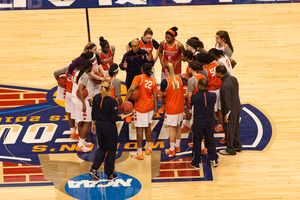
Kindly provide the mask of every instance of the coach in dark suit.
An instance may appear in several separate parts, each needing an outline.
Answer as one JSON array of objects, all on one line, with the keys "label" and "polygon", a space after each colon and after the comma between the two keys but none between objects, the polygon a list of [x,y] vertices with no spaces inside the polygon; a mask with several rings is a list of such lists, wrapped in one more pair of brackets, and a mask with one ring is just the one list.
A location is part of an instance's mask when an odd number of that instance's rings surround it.
[{"label": "coach in dark suit", "polygon": [[214,106],[216,102],[216,94],[208,91],[207,90],[208,81],[203,78],[198,81],[198,92],[192,95],[191,100],[191,105],[194,106],[193,116],[194,116],[193,124],[191,129],[193,133],[193,157],[190,165],[194,168],[200,169],[199,163],[201,163],[201,143],[204,135],[205,137],[205,141],[208,152],[209,157],[214,167],[218,166],[218,156],[216,152],[214,137],[214,127],[215,123],[214,114]]},{"label": "coach in dark suit", "polygon": [[239,95],[239,85],[237,80],[234,76],[230,76],[227,72],[227,68],[223,65],[219,65],[216,69],[216,73],[217,77],[221,78],[222,84],[220,89],[221,111],[223,116],[224,122],[223,128],[224,128],[225,135],[227,146],[225,150],[220,150],[219,154],[220,153],[224,155],[235,155],[237,151],[242,151],[242,145],[240,141],[240,124],[239,122],[241,109],[241,105]]}]

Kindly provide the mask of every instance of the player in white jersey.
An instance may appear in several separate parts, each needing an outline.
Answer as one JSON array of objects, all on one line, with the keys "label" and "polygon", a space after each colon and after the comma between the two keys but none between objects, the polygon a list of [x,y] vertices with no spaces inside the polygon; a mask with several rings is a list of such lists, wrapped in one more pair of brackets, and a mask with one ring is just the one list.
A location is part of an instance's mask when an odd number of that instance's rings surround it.
[{"label": "player in white jersey", "polygon": [[217,32],[215,38],[216,36],[216,43],[215,48],[219,50],[222,50],[227,56],[232,57],[232,55],[234,51],[229,35],[227,31],[225,31],[221,30]]},{"label": "player in white jersey", "polygon": [[217,63],[221,63],[227,68],[227,72],[231,75],[233,75],[233,68],[232,66],[230,57],[226,56],[222,50],[219,50],[215,48],[213,48],[209,50],[209,55],[213,56],[214,58],[217,62]]},{"label": "player in white jersey", "polygon": [[71,110],[72,108],[71,117],[78,123],[79,137],[79,141],[76,148],[77,151],[88,152],[92,151],[89,147],[93,144],[85,142],[85,139],[90,127],[91,123],[91,109],[88,101],[87,98],[84,98],[84,90],[88,84],[89,80],[89,75],[88,75],[92,70],[92,65],[91,61],[87,60],[83,61],[81,70],[77,72],[76,73],[73,79],[72,90],[72,101]]}]

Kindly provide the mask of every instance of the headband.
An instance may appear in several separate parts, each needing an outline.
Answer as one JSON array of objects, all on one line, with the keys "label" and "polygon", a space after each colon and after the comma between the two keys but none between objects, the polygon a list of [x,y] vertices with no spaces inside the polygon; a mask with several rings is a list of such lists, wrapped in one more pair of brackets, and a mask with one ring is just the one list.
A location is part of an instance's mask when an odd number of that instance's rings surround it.
[{"label": "headband", "polygon": [[96,55],[97,54],[93,53],[93,57],[88,60],[92,61],[96,56]]},{"label": "headband", "polygon": [[118,71],[120,69],[118,68],[112,72],[114,72],[114,73]]},{"label": "headband", "polygon": [[176,36],[175,32],[173,30],[169,29],[166,31],[170,33],[175,37]]},{"label": "headband", "polygon": [[189,41],[187,41],[186,44],[187,44],[195,49],[197,49],[197,47]]},{"label": "headband", "polygon": [[106,46],[108,44],[109,44],[107,40],[106,40],[101,43],[100,44],[100,45],[103,49],[105,45]]},{"label": "headband", "polygon": [[94,43],[90,45],[87,49],[91,49],[97,45]]}]

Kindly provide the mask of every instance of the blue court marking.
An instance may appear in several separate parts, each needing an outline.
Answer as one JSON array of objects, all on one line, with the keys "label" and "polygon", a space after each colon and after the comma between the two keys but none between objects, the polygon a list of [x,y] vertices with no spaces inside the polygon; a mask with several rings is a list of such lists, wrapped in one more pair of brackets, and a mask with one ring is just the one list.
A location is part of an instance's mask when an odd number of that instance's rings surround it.
[{"label": "blue court marking", "polygon": [[15,86],[7,85],[0,84],[0,90],[1,88],[1,87],[6,88],[20,90],[27,90],[41,92],[49,92],[49,90],[45,89],[34,88],[26,87]]},{"label": "blue court marking", "polygon": [[[21,109],[19,108],[15,110],[7,111],[6,111],[1,112],[0,110],[0,114],[5,114],[19,112],[23,111],[27,111],[36,109],[40,109],[50,107],[53,105],[45,105],[43,106],[38,106],[26,108],[21,108]],[[39,105],[41,104],[36,104]]]},{"label": "blue court marking", "polygon": [[3,187],[20,187],[35,186],[53,186],[53,183],[51,182],[47,182],[45,183],[23,183],[7,184],[0,184],[0,188]]}]

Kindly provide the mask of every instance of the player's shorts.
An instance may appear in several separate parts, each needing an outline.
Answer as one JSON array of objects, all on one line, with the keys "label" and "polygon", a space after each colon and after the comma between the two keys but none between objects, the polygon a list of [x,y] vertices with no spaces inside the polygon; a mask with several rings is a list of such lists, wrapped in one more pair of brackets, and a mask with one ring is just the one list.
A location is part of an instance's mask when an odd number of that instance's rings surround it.
[{"label": "player's shorts", "polygon": [[183,113],[179,113],[181,114],[174,114],[168,115],[170,114],[165,114],[165,118],[164,123],[170,126],[175,126],[180,125],[183,120]]},{"label": "player's shorts", "polygon": [[88,101],[86,99],[85,101],[86,107],[86,111],[84,112],[82,112],[82,103],[80,99],[76,97],[72,97],[71,112],[71,118],[76,120],[74,121],[77,122],[91,122],[91,109]]},{"label": "player's shorts", "polygon": [[101,88],[101,84],[97,84],[93,82],[91,78],[88,80],[90,80],[88,84],[87,83],[88,95],[87,99],[92,99],[95,95],[99,93]]},{"label": "player's shorts", "polygon": [[134,118],[135,126],[138,127],[148,127],[149,125],[152,121],[153,113],[155,111],[151,111],[146,113],[140,113],[136,111],[134,113]]},{"label": "player's shorts", "polygon": [[219,110],[221,110],[220,95],[220,89],[216,89],[218,90],[212,90],[208,92],[212,92],[216,94],[216,102],[214,107],[214,111],[217,112]]},{"label": "player's shorts", "polygon": [[66,94],[65,101],[65,110],[67,113],[71,113],[72,109],[71,107],[73,95],[71,93],[67,92]]},{"label": "player's shorts", "polygon": [[66,92],[67,92],[66,88],[65,88],[58,86],[57,85],[57,90],[56,99],[59,100],[65,100]]}]

